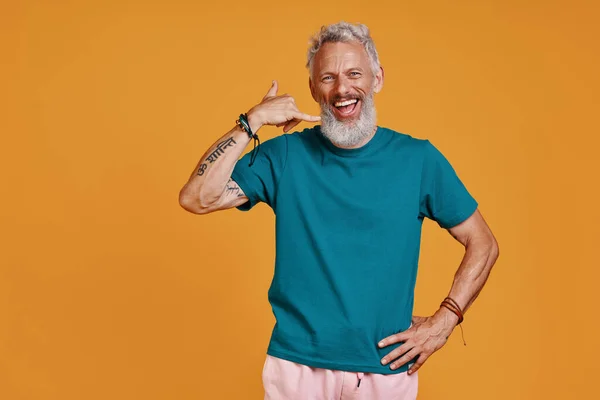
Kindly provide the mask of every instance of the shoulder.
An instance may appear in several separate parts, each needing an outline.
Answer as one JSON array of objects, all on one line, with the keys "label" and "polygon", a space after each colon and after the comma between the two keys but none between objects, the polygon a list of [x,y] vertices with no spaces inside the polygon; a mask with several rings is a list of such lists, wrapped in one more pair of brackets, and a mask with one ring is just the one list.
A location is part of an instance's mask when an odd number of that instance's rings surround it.
[{"label": "shoulder", "polygon": [[287,134],[288,140],[288,145],[292,152],[296,150],[302,149],[308,151],[316,151],[320,146],[320,142],[318,137],[319,133],[320,125],[316,125],[311,127],[307,127],[301,130],[295,131]]},{"label": "shoulder", "polygon": [[[269,154],[281,154],[287,152],[288,140],[289,134],[281,134],[265,140],[261,140],[260,145],[257,144],[257,147],[260,147],[260,151]],[[250,145],[252,150],[253,146],[251,140]]]},{"label": "shoulder", "polygon": [[390,141],[397,144],[401,144],[404,148],[408,148],[412,151],[417,151],[422,152],[427,151],[427,147],[431,146],[430,140],[422,138],[418,138],[406,133],[400,132],[390,128],[380,126],[380,129],[388,136]]}]

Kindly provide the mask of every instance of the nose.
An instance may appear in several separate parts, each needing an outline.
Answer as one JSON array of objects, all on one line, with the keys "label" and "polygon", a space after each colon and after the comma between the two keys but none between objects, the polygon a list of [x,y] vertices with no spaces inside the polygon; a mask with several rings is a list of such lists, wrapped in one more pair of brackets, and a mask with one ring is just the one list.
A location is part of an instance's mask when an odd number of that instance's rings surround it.
[{"label": "nose", "polygon": [[349,81],[346,76],[340,75],[336,81],[336,84],[334,90],[335,90],[335,94],[340,97],[344,97],[346,95],[350,92],[350,88],[351,86]]}]

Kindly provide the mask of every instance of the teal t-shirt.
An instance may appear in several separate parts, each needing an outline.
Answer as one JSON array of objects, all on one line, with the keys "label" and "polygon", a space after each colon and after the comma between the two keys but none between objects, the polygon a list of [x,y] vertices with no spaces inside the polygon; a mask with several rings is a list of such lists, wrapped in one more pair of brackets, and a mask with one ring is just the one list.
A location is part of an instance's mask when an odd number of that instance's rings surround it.
[{"label": "teal t-shirt", "polygon": [[274,210],[276,221],[276,250],[274,274],[268,296],[276,321],[266,354],[310,366],[338,370],[387,374],[405,372],[408,368],[407,363],[394,371],[379,361],[402,343],[379,348],[377,341],[411,327],[423,217],[433,219],[443,228],[453,227],[473,214],[478,204],[465,187],[446,158],[429,141],[380,127],[368,143],[357,149],[341,149],[323,136],[319,125],[270,139],[260,144],[254,165],[249,166],[250,151],[236,163],[232,176],[249,199],[238,210],[247,211],[259,202],[265,202]]}]

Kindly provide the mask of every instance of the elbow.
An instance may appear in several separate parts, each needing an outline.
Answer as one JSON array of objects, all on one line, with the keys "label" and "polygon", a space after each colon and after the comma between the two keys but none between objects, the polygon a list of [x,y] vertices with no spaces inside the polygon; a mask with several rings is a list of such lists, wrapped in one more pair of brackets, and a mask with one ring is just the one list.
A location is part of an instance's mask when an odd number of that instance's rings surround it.
[{"label": "elbow", "polygon": [[493,234],[493,233],[490,232],[491,240],[492,254],[495,258],[496,260],[499,256],[499,246],[498,242]]},{"label": "elbow", "polygon": [[486,264],[490,269],[494,264],[499,256],[499,247],[498,243],[493,234],[490,231],[489,234],[481,236],[474,240],[468,242],[467,247],[469,249],[480,257],[486,260]]},{"label": "elbow", "polygon": [[488,254],[489,254],[488,258],[491,262],[492,266],[494,264],[499,257],[499,246],[497,241],[493,235],[492,234],[489,247]]},{"label": "elbow", "polygon": [[185,210],[189,212],[197,215],[201,215],[206,214],[210,212],[210,204],[205,203],[201,197],[197,194],[187,192],[185,187],[179,192],[179,205]]},{"label": "elbow", "polygon": [[200,207],[195,203],[179,200],[179,205],[185,210],[193,214],[199,215],[206,214],[206,212],[204,208]]},{"label": "elbow", "polygon": [[481,249],[487,254],[488,260],[490,260],[492,264],[498,259],[499,255],[499,245],[492,231],[488,228],[480,237],[482,239],[478,241],[481,245]]}]

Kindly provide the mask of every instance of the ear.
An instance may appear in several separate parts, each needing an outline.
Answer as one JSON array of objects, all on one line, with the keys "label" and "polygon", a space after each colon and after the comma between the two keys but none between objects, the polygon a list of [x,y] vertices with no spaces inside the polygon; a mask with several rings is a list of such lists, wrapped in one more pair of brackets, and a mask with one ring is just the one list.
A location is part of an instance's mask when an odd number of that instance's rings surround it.
[{"label": "ear", "polygon": [[374,91],[375,93],[379,93],[382,89],[384,80],[384,70],[382,66],[380,66],[379,70],[375,76],[375,80]]}]

